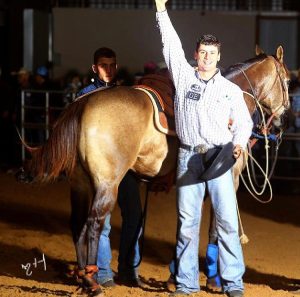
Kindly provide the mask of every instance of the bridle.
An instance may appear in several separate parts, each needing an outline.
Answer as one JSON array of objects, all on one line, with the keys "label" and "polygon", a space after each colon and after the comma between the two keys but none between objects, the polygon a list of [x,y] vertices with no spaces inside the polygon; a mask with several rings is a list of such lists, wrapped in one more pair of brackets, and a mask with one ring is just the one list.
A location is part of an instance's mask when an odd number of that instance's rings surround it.
[{"label": "bridle", "polygon": [[[287,86],[282,77],[280,73],[279,67],[280,63],[272,56],[271,56],[276,69],[276,76],[274,82],[269,90],[265,95],[260,98],[259,97],[256,93],[254,88],[250,80],[245,71],[245,70],[240,67],[237,67],[239,70],[243,75],[247,81],[251,90],[252,94],[245,91],[242,92],[246,94],[255,100],[256,106],[264,106],[263,102],[267,99],[269,95],[275,86],[278,80],[279,80],[283,97],[282,104],[275,109],[275,111],[271,112],[271,114],[269,118],[267,124],[268,128],[273,119],[277,114],[277,111],[284,107],[284,109],[287,109],[289,105],[289,101],[288,94]],[[267,108],[263,108],[266,113],[270,113],[265,109]]]},{"label": "bridle", "polygon": [[[276,144],[274,161],[270,170],[269,169],[269,147],[268,143],[270,138],[269,138],[269,132],[272,126],[272,122],[278,111],[283,107],[286,109],[289,105],[289,101],[287,89],[287,86],[285,82],[280,73],[280,68],[279,70],[280,63],[272,56],[273,60],[276,70],[276,76],[274,81],[271,87],[266,94],[258,96],[255,91],[254,87],[246,73],[245,70],[238,66],[239,71],[241,72],[248,83],[251,91],[251,93],[244,91],[242,92],[248,95],[254,100],[256,107],[259,111],[261,115],[262,119],[261,127],[259,132],[260,132],[265,141],[266,163],[266,167],[264,172],[257,162],[253,157],[251,153],[251,148],[255,145],[259,138],[258,136],[254,136],[250,141],[248,147],[249,153],[248,154],[251,159],[252,171],[254,179],[257,186],[258,184],[255,175],[255,171],[253,161],[259,167],[265,178],[263,185],[259,186],[262,190],[260,192],[256,191],[250,177],[250,172],[247,163],[247,170],[250,184],[255,194],[250,190],[242,176],[241,177],[244,184],[252,196],[260,202],[265,203],[271,201],[272,197],[272,188],[269,180],[273,173],[277,160],[279,145],[281,144],[283,131],[281,128],[279,133],[275,137]],[[282,103],[275,111],[271,111],[271,115],[266,123],[265,113],[270,114],[266,108],[263,103],[269,95],[277,83],[279,79],[283,98]],[[267,184],[269,185],[271,194],[269,199],[265,201],[260,200],[256,195],[261,195],[264,191]]]}]

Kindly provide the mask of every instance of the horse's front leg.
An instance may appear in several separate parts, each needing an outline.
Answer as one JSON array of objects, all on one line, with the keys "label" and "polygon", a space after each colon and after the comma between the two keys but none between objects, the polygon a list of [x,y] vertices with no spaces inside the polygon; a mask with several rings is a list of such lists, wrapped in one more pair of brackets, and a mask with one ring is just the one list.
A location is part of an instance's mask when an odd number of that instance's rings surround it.
[{"label": "horse's front leg", "polygon": [[207,280],[206,285],[210,290],[215,291],[220,291],[221,289],[221,280],[218,271],[218,237],[216,225],[216,219],[215,214],[213,208],[210,203],[210,214],[209,237],[209,241],[206,252],[205,265],[205,273],[207,277]]}]

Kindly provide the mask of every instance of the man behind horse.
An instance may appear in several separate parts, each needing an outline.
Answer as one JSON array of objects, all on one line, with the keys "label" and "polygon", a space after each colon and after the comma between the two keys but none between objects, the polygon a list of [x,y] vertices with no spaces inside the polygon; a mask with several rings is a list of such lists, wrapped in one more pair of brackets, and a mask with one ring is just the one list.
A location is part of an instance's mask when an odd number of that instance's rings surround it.
[{"label": "man behind horse", "polygon": [[[157,18],[162,39],[164,56],[176,88],[176,94],[174,100],[175,108],[176,130],[180,143],[178,158],[177,185],[178,224],[177,233],[176,258],[170,266],[172,274],[176,282],[176,291],[169,296],[189,295],[200,290],[199,281],[199,273],[198,252],[202,202],[207,188],[216,214],[221,278],[224,292],[230,297],[242,297],[244,289],[242,278],[245,270],[241,245],[239,240],[235,190],[230,165],[221,175],[217,175],[218,167],[206,167],[205,161],[207,155],[222,147],[219,154],[223,153],[225,158],[238,158],[244,148],[245,148],[252,129],[252,122],[240,88],[223,77],[217,67],[217,63],[220,59],[220,42],[213,35],[204,35],[198,40],[194,56],[198,66],[196,70],[188,63],[185,57],[180,40],[169,19],[165,5],[168,0],[156,0]],[[230,131],[228,128],[229,118],[233,119],[233,124]],[[227,152],[228,145],[232,145],[231,150]],[[213,169],[209,177],[207,172]],[[222,148],[226,148],[226,154]],[[215,160],[221,156],[217,155]]]},{"label": "man behind horse", "polygon": [[[122,220],[118,262],[118,283],[134,287],[140,287],[144,285],[139,278],[138,273],[138,265],[140,261],[138,238],[140,234],[142,210],[139,192],[139,185],[137,180],[129,171],[119,185],[118,198],[118,202],[121,210]],[[94,54],[94,62],[92,66],[92,70],[94,74],[94,82],[78,92],[77,96],[81,96],[88,93],[103,88],[116,86],[117,62],[115,52],[109,48],[103,47],[96,50]],[[110,222],[111,214],[106,217],[99,241],[97,261],[97,265],[99,270],[97,274],[97,282],[105,287],[110,287],[115,286],[115,284],[112,270],[110,266],[112,256],[109,236],[111,228]],[[76,204],[78,198],[74,192],[71,196],[72,204],[72,228],[76,227],[77,213]]]}]

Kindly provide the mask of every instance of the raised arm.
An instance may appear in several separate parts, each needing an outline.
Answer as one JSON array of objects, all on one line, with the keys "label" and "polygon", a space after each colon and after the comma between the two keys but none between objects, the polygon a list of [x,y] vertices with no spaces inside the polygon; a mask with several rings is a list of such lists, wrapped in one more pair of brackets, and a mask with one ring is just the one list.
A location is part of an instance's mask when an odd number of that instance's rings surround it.
[{"label": "raised arm", "polygon": [[183,78],[187,78],[185,74],[189,72],[193,74],[193,68],[189,64],[185,57],[181,42],[171,22],[166,9],[166,4],[167,0],[155,0],[156,2],[157,11],[156,15],[158,23],[158,26],[160,30],[163,47],[163,52],[164,58],[170,73],[177,88],[183,83]]}]

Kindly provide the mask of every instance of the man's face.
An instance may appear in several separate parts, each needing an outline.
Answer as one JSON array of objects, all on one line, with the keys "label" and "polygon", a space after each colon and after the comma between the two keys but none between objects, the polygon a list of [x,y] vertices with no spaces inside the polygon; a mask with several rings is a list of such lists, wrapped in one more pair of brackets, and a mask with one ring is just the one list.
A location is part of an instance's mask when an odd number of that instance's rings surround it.
[{"label": "man's face", "polygon": [[220,59],[220,54],[218,50],[217,46],[200,44],[200,45],[197,52],[195,52],[194,57],[197,62],[198,66],[198,70],[204,72],[215,72],[215,71],[217,67],[217,63]]},{"label": "man's face", "polygon": [[99,79],[103,80],[104,82],[108,83],[112,82],[115,78],[117,70],[116,58],[110,58],[102,57],[98,59],[98,63],[97,64],[92,66],[93,71],[98,75]]}]

